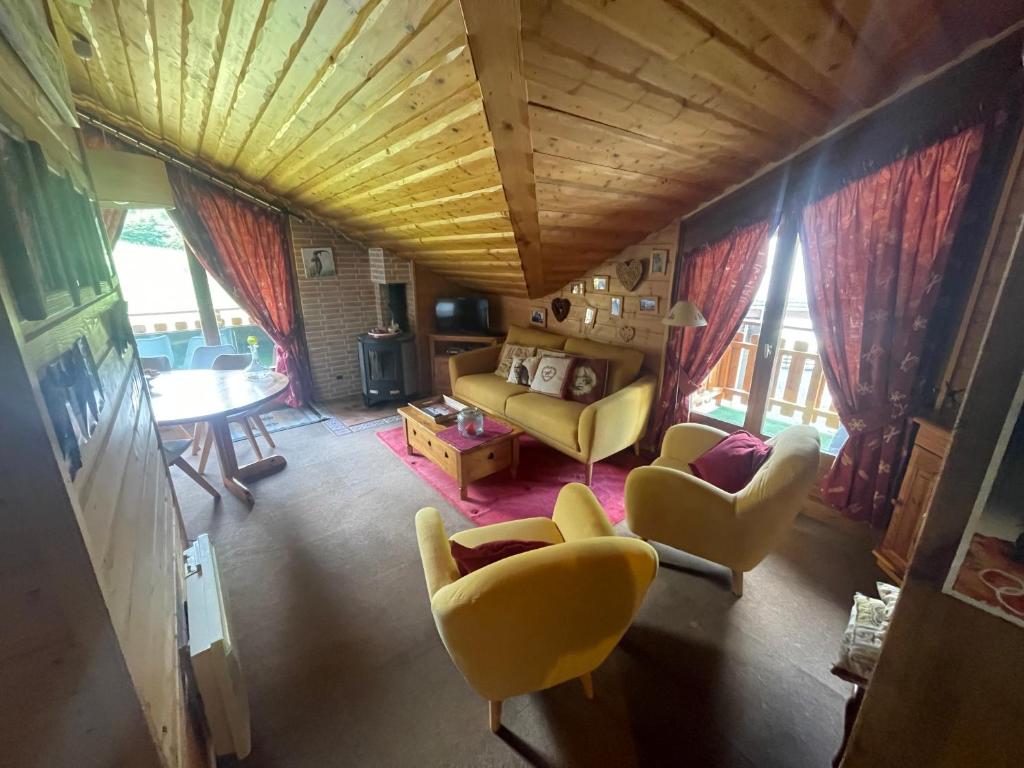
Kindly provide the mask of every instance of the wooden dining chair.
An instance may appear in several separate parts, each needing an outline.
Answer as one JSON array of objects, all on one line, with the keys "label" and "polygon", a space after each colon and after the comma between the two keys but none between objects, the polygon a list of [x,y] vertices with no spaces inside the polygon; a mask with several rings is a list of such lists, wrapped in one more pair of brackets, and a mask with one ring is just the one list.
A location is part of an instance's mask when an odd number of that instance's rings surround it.
[{"label": "wooden dining chair", "polygon": [[172,368],[170,359],[162,355],[149,357],[140,357],[140,362],[143,370],[150,370],[160,372],[169,372]]},{"label": "wooden dining chair", "polygon": [[[262,459],[263,455],[253,431],[253,425],[257,428],[271,449],[277,448],[260,415],[259,409],[255,409],[232,418],[229,422],[237,423],[241,426],[258,459]],[[248,366],[251,360],[251,354],[222,354],[213,361],[211,370],[243,370]],[[202,424],[204,434],[198,472],[202,475],[208,461],[213,442],[212,432]]]},{"label": "wooden dining chair", "polygon": [[220,493],[195,469],[188,462],[184,456],[192,441],[192,435],[181,426],[161,427],[160,432],[164,459],[168,466],[176,466],[213,497],[218,502],[221,497]]}]

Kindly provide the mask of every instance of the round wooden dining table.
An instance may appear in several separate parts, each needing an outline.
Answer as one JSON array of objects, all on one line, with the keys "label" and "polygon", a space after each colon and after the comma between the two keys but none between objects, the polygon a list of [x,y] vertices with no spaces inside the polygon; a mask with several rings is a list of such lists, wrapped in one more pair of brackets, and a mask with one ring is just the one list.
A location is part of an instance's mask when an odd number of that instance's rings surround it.
[{"label": "round wooden dining table", "polygon": [[255,502],[247,483],[281,471],[288,465],[284,456],[272,455],[243,466],[238,465],[228,420],[273,400],[288,388],[289,380],[286,375],[274,372],[262,379],[250,380],[242,370],[219,371],[204,370],[181,370],[162,373],[150,380],[154,417],[159,426],[168,426],[207,423],[212,433],[221,469],[223,483],[229,492],[250,506]]}]

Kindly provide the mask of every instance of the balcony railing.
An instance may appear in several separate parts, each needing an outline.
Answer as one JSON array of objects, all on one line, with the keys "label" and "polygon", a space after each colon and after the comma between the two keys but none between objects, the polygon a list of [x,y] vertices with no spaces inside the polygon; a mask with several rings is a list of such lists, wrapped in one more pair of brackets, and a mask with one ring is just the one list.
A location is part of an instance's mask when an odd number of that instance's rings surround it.
[{"label": "balcony railing", "polygon": [[[202,334],[198,311],[192,310],[171,312],[130,313],[129,317],[135,337],[140,340],[160,336],[166,336],[171,346],[171,364],[174,370],[186,366],[186,354],[190,340]],[[274,365],[274,343],[259,326],[255,325],[244,311],[236,307],[216,310],[221,343],[230,345],[238,352],[246,352],[248,336],[255,336],[259,344],[259,357],[264,364],[270,366]]]},{"label": "balcony railing", "polygon": [[[807,340],[808,330],[803,328],[784,328],[774,363],[765,416],[764,434],[776,433],[769,422],[784,424],[801,423],[814,425],[827,436],[840,428],[839,417],[834,408],[825,381],[819,356],[811,350]],[[721,359],[694,396],[694,409],[715,418],[715,410],[726,409],[745,411],[748,405],[759,339],[760,324],[749,324],[740,329]]]}]

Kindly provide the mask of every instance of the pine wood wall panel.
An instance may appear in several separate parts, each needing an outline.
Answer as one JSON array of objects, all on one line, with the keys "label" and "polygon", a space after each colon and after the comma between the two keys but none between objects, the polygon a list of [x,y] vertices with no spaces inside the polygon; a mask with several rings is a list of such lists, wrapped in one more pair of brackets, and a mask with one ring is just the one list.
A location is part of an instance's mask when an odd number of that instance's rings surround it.
[{"label": "pine wood wall panel", "polygon": [[[902,87],[913,77],[943,65],[977,42],[1021,21],[1024,11],[1017,2],[964,3],[951,0],[538,0],[249,0],[94,0],[88,8],[63,0],[50,0],[77,101],[82,109],[275,203],[381,244],[469,286],[540,295],[556,288],[556,270],[580,273],[696,208]],[[473,266],[494,249],[516,248],[518,265],[503,258],[486,281]],[[601,248],[565,214],[598,217],[606,223],[581,229],[617,230]],[[93,42],[94,55],[84,62],[70,50],[71,29]]]},{"label": "pine wood wall panel", "polygon": [[[4,372],[4,422],[16,451],[5,453],[0,464],[0,516],[16,524],[0,536],[5,547],[0,568],[0,594],[48,593],[31,616],[6,610],[4,614],[25,628],[17,654],[0,640],[0,686],[6,692],[36,686],[31,696],[3,696],[4,757],[19,765],[131,766],[172,768],[200,765],[195,738],[187,720],[178,651],[181,606],[182,533],[170,479],[160,448],[142,375],[131,346],[124,353],[114,348],[103,317],[110,311],[124,311],[116,279],[101,283],[101,292],[42,320],[19,321],[12,287],[0,269],[0,367]],[[87,339],[102,384],[103,403],[95,430],[81,447],[82,466],[73,480],[68,472],[39,390],[39,372],[81,338]],[[1,35],[0,122],[14,135],[39,142],[49,167],[71,175],[84,190],[90,188],[77,133],[57,113]],[[103,27],[104,57],[92,64],[106,68],[125,67],[133,76],[131,83],[101,88],[135,121],[158,119],[157,82],[145,3],[120,2],[117,19],[103,12],[78,18],[81,25]],[[65,242],[83,232],[56,207],[48,207],[44,224]],[[7,545],[20,549],[16,571],[10,571]],[[86,69],[72,62],[70,69],[80,77]],[[45,26],[28,34],[49,35]]]}]

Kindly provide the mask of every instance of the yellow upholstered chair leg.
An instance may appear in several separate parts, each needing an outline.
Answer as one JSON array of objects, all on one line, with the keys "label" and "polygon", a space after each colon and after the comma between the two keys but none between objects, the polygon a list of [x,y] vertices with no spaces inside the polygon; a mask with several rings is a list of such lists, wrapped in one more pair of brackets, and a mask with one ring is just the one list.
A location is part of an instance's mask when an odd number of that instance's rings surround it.
[{"label": "yellow upholstered chair leg", "polygon": [[501,726],[501,717],[502,701],[489,701],[489,725],[490,729],[493,733],[497,733]]},{"label": "yellow upholstered chair leg", "polygon": [[586,465],[586,477],[585,484],[590,487],[592,483],[594,463],[589,461]]},{"label": "yellow upholstered chair leg", "polygon": [[743,593],[743,571],[732,570],[732,579],[731,590],[735,596],[742,597]]},{"label": "yellow upholstered chair leg", "polygon": [[594,699],[594,690],[593,686],[592,673],[588,672],[579,678],[582,685],[585,697],[589,700]]}]

